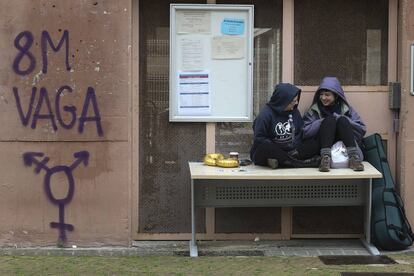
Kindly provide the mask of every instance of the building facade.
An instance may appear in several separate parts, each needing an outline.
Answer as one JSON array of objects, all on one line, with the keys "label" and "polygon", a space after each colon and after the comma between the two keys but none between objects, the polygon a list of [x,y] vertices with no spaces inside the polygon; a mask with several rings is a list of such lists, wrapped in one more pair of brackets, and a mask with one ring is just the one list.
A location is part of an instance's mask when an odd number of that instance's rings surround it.
[{"label": "building facade", "polygon": [[[404,199],[409,220],[414,222],[414,119],[410,116],[414,111],[414,97],[409,93],[412,73],[410,47],[414,42],[414,2],[407,0],[379,0],[347,1],[343,0],[211,1],[81,0],[77,1],[24,0],[1,2],[0,36],[0,122],[0,246],[24,246],[66,244],[89,246],[112,245],[130,245],[133,240],[184,240],[190,238],[190,182],[187,162],[200,160],[205,153],[238,151],[242,157],[247,157],[252,140],[251,123],[169,123],[169,9],[171,3],[254,5],[254,45],[253,108],[255,116],[268,99],[276,82],[290,82],[303,88],[300,110],[306,111],[322,76],[335,75],[340,79],[349,100],[367,124],[369,134],[377,132],[382,135],[398,190]],[[197,210],[199,239],[279,239],[329,237],[359,237],[363,231],[361,207],[311,208],[210,208]],[[389,107],[389,82],[401,83],[401,105],[398,109]]]}]

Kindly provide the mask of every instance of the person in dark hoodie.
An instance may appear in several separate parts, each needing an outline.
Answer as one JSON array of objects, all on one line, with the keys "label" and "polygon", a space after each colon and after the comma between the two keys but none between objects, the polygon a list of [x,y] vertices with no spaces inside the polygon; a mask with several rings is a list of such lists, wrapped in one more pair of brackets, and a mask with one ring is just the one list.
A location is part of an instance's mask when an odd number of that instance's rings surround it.
[{"label": "person in dark hoodie", "polygon": [[326,172],[330,171],[331,157],[331,147],[337,141],[343,141],[347,149],[349,161],[349,168],[355,171],[363,171],[364,167],[362,163],[363,155],[359,145],[361,145],[362,139],[366,132],[366,127],[361,118],[352,106],[348,103],[343,90],[339,81],[336,77],[325,77],[322,81],[314,96],[312,105],[304,117],[303,139],[315,139],[320,145],[320,149],[321,161],[319,171]]},{"label": "person in dark hoodie", "polygon": [[253,144],[250,153],[251,160],[257,165],[268,166],[274,169],[278,167],[318,167],[320,161],[320,157],[301,156],[300,146],[302,138],[302,131],[303,121],[298,106],[301,90],[297,87],[288,83],[281,83],[276,86],[269,102],[262,108],[253,124],[254,138]]}]

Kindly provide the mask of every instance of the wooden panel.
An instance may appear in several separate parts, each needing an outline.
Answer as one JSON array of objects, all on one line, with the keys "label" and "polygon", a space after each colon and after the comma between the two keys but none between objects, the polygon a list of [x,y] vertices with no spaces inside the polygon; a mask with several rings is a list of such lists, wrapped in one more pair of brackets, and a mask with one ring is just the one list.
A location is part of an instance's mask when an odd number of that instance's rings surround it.
[{"label": "wooden panel", "polygon": [[292,228],[292,207],[282,207],[282,211],[281,224],[282,225],[281,230],[282,239],[284,240],[288,240],[291,238]]},{"label": "wooden panel", "polygon": [[388,33],[388,81],[397,81],[397,62],[398,52],[397,48],[398,40],[398,0],[389,0],[389,11],[388,20],[389,24]]},{"label": "wooden panel", "polygon": [[132,17],[132,64],[131,68],[132,82],[130,97],[131,98],[132,110],[130,117],[130,129],[129,136],[130,134],[131,158],[130,168],[131,186],[130,215],[131,228],[130,231],[130,243],[133,240],[135,235],[139,228],[138,222],[139,212],[138,205],[139,207],[139,128],[139,116],[138,112],[139,108],[139,48],[138,50],[139,42],[139,8],[138,1],[131,1]]},{"label": "wooden panel", "polygon": [[[230,233],[228,234],[220,233],[217,234],[209,234],[211,235],[203,234],[197,234],[197,240],[254,240],[255,238],[259,238],[259,240],[281,240],[281,234],[263,233]],[[187,240],[187,241],[191,239],[191,233],[179,233],[181,234],[174,233],[168,234],[170,233],[158,234],[140,233],[135,235],[135,239],[140,240]]]},{"label": "wooden panel", "polygon": [[293,239],[345,239],[347,238],[352,239],[359,238],[363,238],[364,235],[362,234],[292,234],[291,237]]},{"label": "wooden panel", "polygon": [[[215,153],[215,133],[216,123],[206,123],[206,153]],[[215,215],[215,208],[206,208],[205,214],[206,220],[205,224],[206,228],[206,233],[209,234],[213,234],[215,231],[215,224],[216,220]]]},{"label": "wooden panel", "polygon": [[332,206],[328,207],[297,207],[293,208],[292,231],[292,235],[301,234],[359,234],[363,233],[363,207],[343,207]]},{"label": "wooden panel", "polygon": [[216,233],[280,233],[281,229],[280,208],[216,208],[216,218],[217,220],[215,230]]},{"label": "wooden panel", "polygon": [[292,83],[294,80],[294,19],[294,0],[283,0],[283,12],[282,47],[282,82],[288,82]]},{"label": "wooden panel", "polygon": [[[358,86],[342,85],[343,88],[346,93],[351,92],[349,93],[358,92],[381,92],[388,93],[388,86]],[[297,87],[301,88],[302,92],[308,92],[315,93],[316,89],[317,91],[318,86],[304,86],[302,85]]]},{"label": "wooden panel", "polygon": [[374,168],[371,164],[364,162],[365,170],[361,172],[355,172],[347,168],[343,169],[336,169],[332,170],[328,173],[321,172],[315,168],[295,168],[291,169],[285,168],[275,170],[265,167],[252,165],[240,168],[221,168],[204,165],[203,163],[189,162],[190,170],[192,179],[258,179],[256,180],[265,179],[313,179],[351,179],[374,178],[380,178],[382,177],[381,173]]}]

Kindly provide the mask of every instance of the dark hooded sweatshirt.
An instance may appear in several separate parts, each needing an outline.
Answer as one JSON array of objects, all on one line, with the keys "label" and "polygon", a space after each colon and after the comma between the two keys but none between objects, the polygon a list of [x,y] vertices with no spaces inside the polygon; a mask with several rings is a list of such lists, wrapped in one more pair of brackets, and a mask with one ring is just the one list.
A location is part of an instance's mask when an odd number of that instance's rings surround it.
[{"label": "dark hooded sweatshirt", "polygon": [[[345,116],[349,121],[352,126],[353,131],[356,142],[360,144],[366,132],[366,126],[359,115],[348,103],[341,85],[339,81],[336,77],[325,77],[322,81],[314,96],[312,105],[304,117],[303,137],[306,139],[316,136],[319,130],[321,123],[328,113],[335,113],[340,116]],[[334,110],[321,110],[317,103],[320,102],[319,97],[321,90],[328,90],[337,95],[337,104],[339,104],[338,108],[334,107]]]},{"label": "dark hooded sweatshirt", "polygon": [[[280,83],[275,88],[270,100],[261,110],[259,114],[253,123],[254,137],[253,145],[250,152],[250,156],[253,162],[255,162],[255,153],[258,146],[264,143],[273,143],[278,145],[282,149],[286,151],[294,149],[301,141],[303,121],[296,104],[292,111],[284,111],[288,104],[298,95],[298,99],[299,101],[301,89],[289,83]],[[296,132],[293,134],[288,122],[289,115],[291,113]],[[292,136],[294,137],[293,142],[292,141]]]}]

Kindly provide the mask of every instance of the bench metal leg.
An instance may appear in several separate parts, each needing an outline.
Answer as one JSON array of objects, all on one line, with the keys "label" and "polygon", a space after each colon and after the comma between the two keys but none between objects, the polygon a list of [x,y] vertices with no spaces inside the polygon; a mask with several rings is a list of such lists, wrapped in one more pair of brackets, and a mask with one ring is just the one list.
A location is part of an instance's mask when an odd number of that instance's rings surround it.
[{"label": "bench metal leg", "polygon": [[371,243],[371,215],[372,207],[371,209],[372,203],[372,179],[369,179],[369,182],[367,186],[366,200],[365,209],[364,232],[364,238],[362,239],[361,240],[363,244],[368,251],[371,255],[380,255],[380,253],[376,247]]},{"label": "bench metal leg", "polygon": [[193,243],[191,240],[189,245],[190,251],[190,257],[198,257],[198,251],[197,244],[193,244]]},{"label": "bench metal leg", "polygon": [[190,244],[189,245],[190,253],[190,257],[198,257],[198,251],[196,242],[196,238],[195,213],[195,198],[194,185],[194,181],[195,180],[191,179],[191,227],[192,231]]},{"label": "bench metal leg", "polygon": [[372,244],[367,242],[365,239],[361,239],[361,241],[363,245],[371,255],[381,255],[381,254],[377,248]]}]

